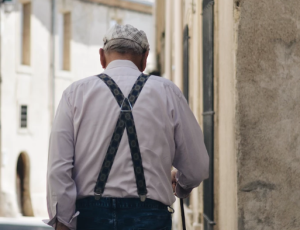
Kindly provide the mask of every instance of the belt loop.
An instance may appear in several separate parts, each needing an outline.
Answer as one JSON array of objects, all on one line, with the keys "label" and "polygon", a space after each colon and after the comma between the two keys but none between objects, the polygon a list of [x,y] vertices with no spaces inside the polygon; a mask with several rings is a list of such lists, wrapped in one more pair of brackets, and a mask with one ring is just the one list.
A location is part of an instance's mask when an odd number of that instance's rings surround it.
[{"label": "belt loop", "polygon": [[171,206],[167,206],[168,211],[172,214],[176,212],[175,211]]},{"label": "belt loop", "polygon": [[145,202],[146,198],[146,195],[139,195],[141,202]]},{"label": "belt loop", "polygon": [[101,196],[102,198],[102,193],[97,193],[95,192],[94,194],[95,200],[100,200]]}]

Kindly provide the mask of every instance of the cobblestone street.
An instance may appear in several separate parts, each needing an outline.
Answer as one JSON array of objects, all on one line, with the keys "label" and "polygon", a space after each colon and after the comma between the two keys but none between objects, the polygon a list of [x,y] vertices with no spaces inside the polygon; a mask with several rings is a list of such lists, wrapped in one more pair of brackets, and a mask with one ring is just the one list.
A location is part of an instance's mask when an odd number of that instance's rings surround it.
[{"label": "cobblestone street", "polygon": [[43,224],[43,223],[41,219],[37,218],[33,218],[27,217],[29,218],[19,218],[15,219],[11,218],[0,218],[0,230],[46,230],[53,229]]}]

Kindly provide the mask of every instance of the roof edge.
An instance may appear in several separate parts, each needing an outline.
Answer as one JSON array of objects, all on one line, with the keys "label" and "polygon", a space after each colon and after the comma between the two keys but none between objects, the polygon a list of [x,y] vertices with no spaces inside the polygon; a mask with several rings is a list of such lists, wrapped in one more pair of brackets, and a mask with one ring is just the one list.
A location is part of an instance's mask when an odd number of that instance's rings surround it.
[{"label": "roof edge", "polygon": [[129,10],[147,14],[153,14],[153,5],[146,4],[134,2],[133,1],[115,0],[85,0],[87,1],[105,5],[113,7],[116,7]]}]

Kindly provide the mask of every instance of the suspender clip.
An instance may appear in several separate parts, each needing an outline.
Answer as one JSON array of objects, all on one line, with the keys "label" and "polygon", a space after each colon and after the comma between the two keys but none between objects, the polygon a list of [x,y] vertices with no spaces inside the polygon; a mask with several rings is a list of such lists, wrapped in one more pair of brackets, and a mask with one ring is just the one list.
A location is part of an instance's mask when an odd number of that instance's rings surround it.
[{"label": "suspender clip", "polygon": [[97,192],[94,193],[95,199],[96,200],[100,200],[101,196],[102,198],[102,193],[95,193]]},{"label": "suspender clip", "polygon": [[139,197],[142,203],[143,202],[146,200],[146,195],[139,195]]}]

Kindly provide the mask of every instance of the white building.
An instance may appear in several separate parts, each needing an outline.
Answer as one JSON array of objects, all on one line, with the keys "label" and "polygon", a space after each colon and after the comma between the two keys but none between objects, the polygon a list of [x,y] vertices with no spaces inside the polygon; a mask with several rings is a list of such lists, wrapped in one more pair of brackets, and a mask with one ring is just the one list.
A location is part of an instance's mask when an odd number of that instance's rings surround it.
[{"label": "white building", "polygon": [[[11,4],[2,3],[0,16],[1,34],[0,72],[2,77],[1,90],[1,140],[0,163],[0,216],[46,216],[47,212],[46,201],[46,172],[48,149],[48,142],[54,111],[60,100],[63,90],[73,82],[82,78],[97,74],[102,71],[99,61],[98,50],[103,44],[102,39],[105,33],[114,23],[129,24],[145,31],[148,37],[150,45],[150,54],[148,66],[148,72],[154,68],[154,27],[152,15],[152,1],[100,0],[14,0]],[[55,33],[53,37],[53,24]]]}]

